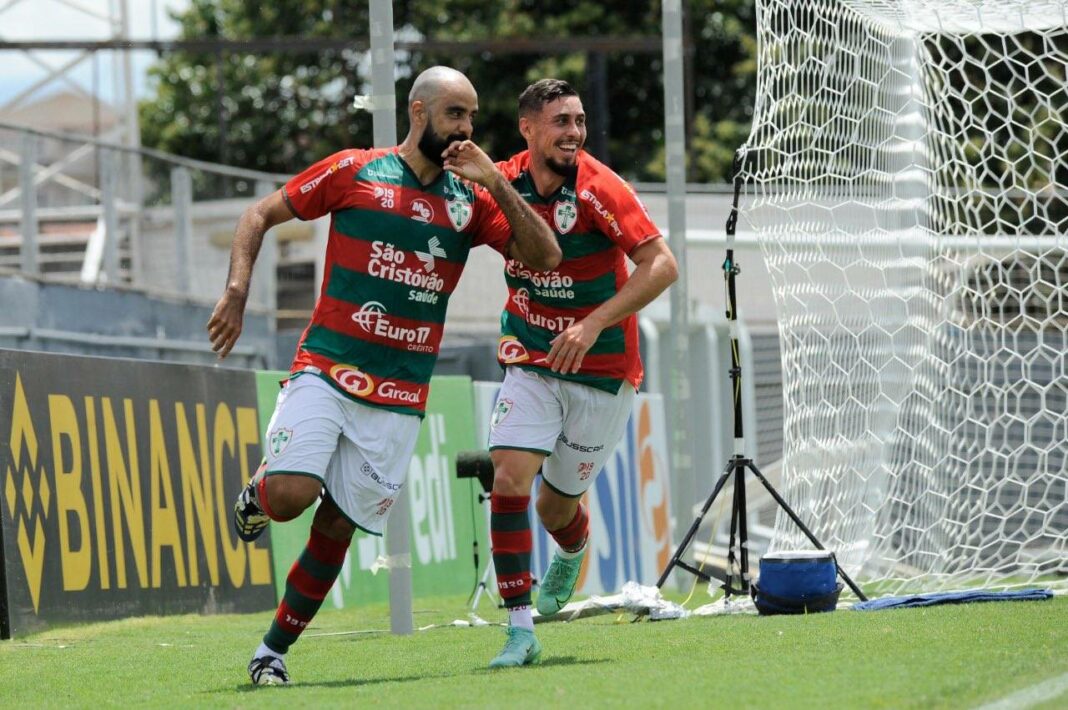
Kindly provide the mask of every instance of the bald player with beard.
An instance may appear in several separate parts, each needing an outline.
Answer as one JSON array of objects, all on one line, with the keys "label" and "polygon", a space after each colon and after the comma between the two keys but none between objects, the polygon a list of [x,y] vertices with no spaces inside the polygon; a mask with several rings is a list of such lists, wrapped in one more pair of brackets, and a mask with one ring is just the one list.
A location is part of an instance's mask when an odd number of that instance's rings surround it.
[{"label": "bald player with beard", "polygon": [[206,325],[214,351],[225,359],[240,335],[254,262],[266,230],[295,217],[307,221],[331,214],[323,283],[311,320],[303,334],[266,434],[264,462],[234,503],[234,526],[243,541],[257,540],[271,520],[290,521],[321,498],[306,547],[290,570],[277,614],[247,668],[255,685],[289,684],[285,655],[313,618],[340,572],[355,529],[381,536],[391,508],[404,484],[428,396],[430,378],[438,355],[449,297],[458,282],[469,250],[484,243],[533,270],[552,269],[562,256],[550,229],[515,191],[484,152],[470,140],[478,106],[476,90],[462,73],[446,67],[433,67],[417,76],[408,98],[409,134],[394,148],[343,150],[309,167],[278,191],[245,210],[236,227],[226,288]]}]

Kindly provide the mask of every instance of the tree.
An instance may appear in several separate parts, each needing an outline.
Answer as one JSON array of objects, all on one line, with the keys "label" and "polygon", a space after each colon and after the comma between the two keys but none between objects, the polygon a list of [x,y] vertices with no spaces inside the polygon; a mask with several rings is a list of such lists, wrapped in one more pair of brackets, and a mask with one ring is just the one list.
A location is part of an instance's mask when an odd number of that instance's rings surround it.
[{"label": "tree", "polygon": [[[167,55],[149,71],[154,96],[140,105],[142,140],[146,145],[186,156],[289,174],[341,148],[370,146],[372,139],[371,116],[351,109],[352,96],[366,92],[367,66],[361,53],[347,50],[312,53],[280,53],[242,56],[184,52]],[[583,96],[592,127],[605,129],[605,141],[591,135],[590,147],[606,146],[610,164],[631,180],[663,179],[663,99],[661,53],[612,53],[604,55],[604,103],[597,101],[597,58],[586,52],[559,55],[489,54],[442,55],[418,51],[398,57],[398,115],[403,136],[407,93],[415,73],[438,62],[464,70],[479,91],[480,113],[475,137],[492,156],[502,158],[524,146],[516,127],[516,98],[529,82],[549,75],[571,81]],[[693,121],[689,179],[699,181],[721,181],[729,178],[730,156],[748,131],[755,77],[752,0],[692,0],[687,4],[692,38]],[[397,0],[393,17],[399,34],[429,39],[468,40],[503,38],[657,35],[660,27],[660,3],[604,3],[587,0],[435,0]],[[193,0],[187,9],[176,14],[183,38],[223,37],[237,39],[285,35],[367,38],[368,4],[341,0],[278,0],[264,5],[235,0]]]}]

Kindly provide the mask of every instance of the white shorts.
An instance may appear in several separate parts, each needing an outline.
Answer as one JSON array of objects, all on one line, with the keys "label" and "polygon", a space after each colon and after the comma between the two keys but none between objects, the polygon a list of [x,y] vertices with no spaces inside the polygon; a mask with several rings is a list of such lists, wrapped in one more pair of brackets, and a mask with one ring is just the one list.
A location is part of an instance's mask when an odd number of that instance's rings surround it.
[{"label": "white shorts", "polygon": [[616,395],[588,386],[514,367],[508,367],[492,416],[488,448],[524,450],[548,455],[542,466],[543,481],[559,494],[570,497],[580,497],[592,484],[622,436],[631,413],[636,391],[625,382]]},{"label": "white shorts", "polygon": [[265,443],[266,475],[283,474],[308,475],[321,480],[328,494],[347,518],[361,530],[381,536],[390,509],[405,482],[420,427],[420,418],[363,405],[350,399],[313,374],[303,374],[289,381],[278,396],[274,413],[268,426]]}]

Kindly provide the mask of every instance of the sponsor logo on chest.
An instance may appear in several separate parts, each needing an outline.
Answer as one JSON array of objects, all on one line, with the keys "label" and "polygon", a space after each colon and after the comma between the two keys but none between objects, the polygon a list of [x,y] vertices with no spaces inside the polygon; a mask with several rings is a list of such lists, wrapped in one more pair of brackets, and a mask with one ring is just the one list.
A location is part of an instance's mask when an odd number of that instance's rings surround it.
[{"label": "sponsor logo on chest", "polygon": [[416,198],[411,202],[409,217],[417,222],[426,223],[432,222],[434,218],[434,210],[429,201],[423,198]]},{"label": "sponsor logo on chest", "polygon": [[[437,237],[432,237],[428,243],[428,252],[417,251],[413,252],[422,264],[422,269],[412,268],[407,254],[390,243],[378,240],[372,242],[367,272],[370,276],[408,285],[426,291],[439,292],[444,289],[445,283],[442,277],[433,272],[436,257],[444,258],[447,256]],[[424,300],[410,297],[409,300]],[[436,295],[433,301],[426,301],[436,303]]]},{"label": "sponsor logo on chest", "polygon": [[531,287],[528,297],[532,296],[536,298],[549,298],[571,300],[575,298],[573,277],[555,271],[545,272],[532,271],[515,260],[507,260],[505,269],[508,276],[526,281]]},{"label": "sponsor logo on chest", "polygon": [[421,326],[412,328],[394,324],[390,319],[384,305],[376,301],[371,301],[364,304],[359,310],[352,314],[351,318],[365,333],[404,344],[405,349],[411,352],[421,352],[430,353],[434,352],[434,345],[429,342],[431,331],[430,326]]}]

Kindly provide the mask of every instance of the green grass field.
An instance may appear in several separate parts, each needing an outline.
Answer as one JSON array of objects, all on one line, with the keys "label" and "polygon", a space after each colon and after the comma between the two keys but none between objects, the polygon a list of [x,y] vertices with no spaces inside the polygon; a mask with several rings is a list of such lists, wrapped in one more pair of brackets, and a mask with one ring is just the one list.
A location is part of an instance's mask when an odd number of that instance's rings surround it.
[{"label": "green grass field", "polygon": [[[501,627],[435,628],[399,638],[388,633],[388,607],[381,605],[345,611],[324,611],[287,658],[294,685],[286,688],[252,688],[244,668],[272,615],[153,617],[59,629],[0,644],[0,707],[80,706],[189,706],[250,707],[378,705],[444,707],[747,707],[968,708],[1068,673],[1068,597],[1044,602],[993,603],[865,613],[846,611],[803,617],[736,616],[633,623],[610,616],[537,626],[545,652],[540,666],[491,672],[484,667],[504,642]],[[416,626],[447,622],[466,616],[462,598],[416,601]],[[1068,693],[1038,707],[1068,707]],[[492,621],[505,618],[484,603],[482,616]]]}]

